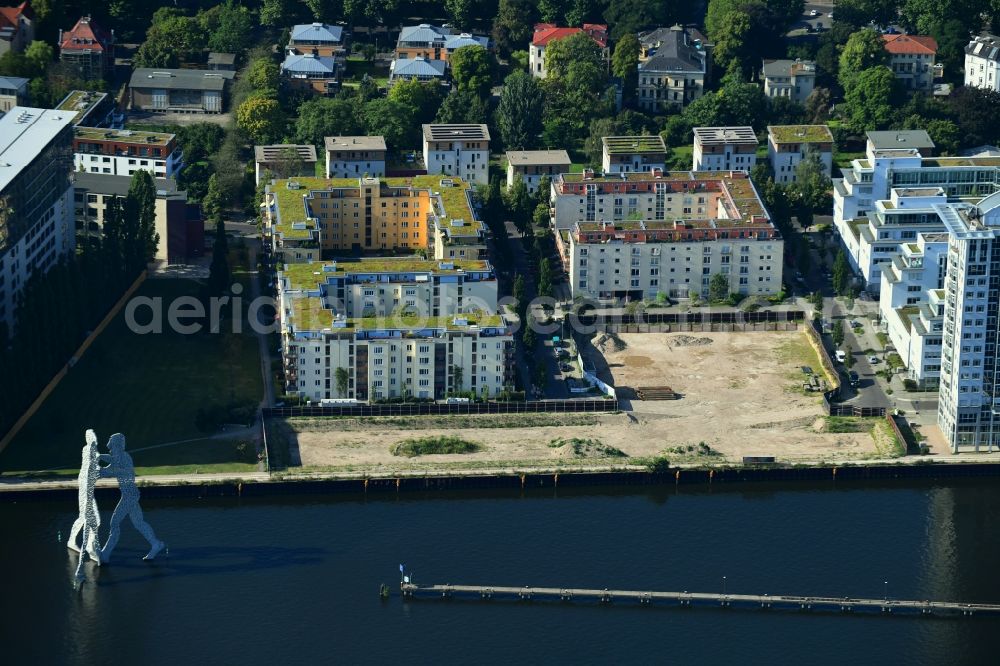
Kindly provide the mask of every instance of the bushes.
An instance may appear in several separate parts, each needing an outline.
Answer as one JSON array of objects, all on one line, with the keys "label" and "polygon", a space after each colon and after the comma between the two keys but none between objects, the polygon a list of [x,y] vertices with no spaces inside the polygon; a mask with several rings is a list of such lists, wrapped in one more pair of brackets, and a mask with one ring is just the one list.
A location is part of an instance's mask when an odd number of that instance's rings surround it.
[{"label": "bushes", "polygon": [[483,449],[480,444],[455,437],[441,436],[408,439],[398,443],[391,449],[392,454],[398,456],[412,457],[433,454],[461,454],[474,453]]},{"label": "bushes", "polygon": [[224,424],[244,424],[248,426],[253,422],[257,407],[253,402],[234,402],[225,405],[221,404],[215,404],[199,408],[195,418],[195,425],[201,432],[213,432],[219,430]]}]

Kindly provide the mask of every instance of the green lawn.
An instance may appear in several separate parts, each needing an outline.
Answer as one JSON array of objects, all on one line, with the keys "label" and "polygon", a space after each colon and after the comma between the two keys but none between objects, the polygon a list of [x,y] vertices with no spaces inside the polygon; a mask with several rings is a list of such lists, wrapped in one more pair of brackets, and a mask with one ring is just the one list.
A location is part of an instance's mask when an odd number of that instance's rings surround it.
[{"label": "green lawn", "polygon": [[[102,443],[114,432],[124,432],[132,450],[175,441],[200,438],[204,441],[135,452],[136,466],[159,467],[161,472],[184,472],[172,466],[238,465],[249,469],[256,455],[235,450],[238,441],[202,439],[213,433],[202,432],[194,425],[199,408],[240,403],[256,404],[263,392],[254,333],[181,335],[166,329],[166,310],[175,297],[197,295],[199,284],[190,280],[149,279],[136,295],[163,299],[164,333],[139,335],[128,330],[122,313],[102,334],[0,456],[0,472],[62,469],[76,473],[86,428],[95,428]],[[138,318],[147,322],[148,310],[143,309]]]},{"label": "green lawn", "polygon": [[347,59],[346,66],[346,74],[345,81],[349,82],[360,83],[365,73],[380,86],[384,87],[388,84],[389,71],[387,66],[377,62],[369,62],[358,56],[351,56]]}]

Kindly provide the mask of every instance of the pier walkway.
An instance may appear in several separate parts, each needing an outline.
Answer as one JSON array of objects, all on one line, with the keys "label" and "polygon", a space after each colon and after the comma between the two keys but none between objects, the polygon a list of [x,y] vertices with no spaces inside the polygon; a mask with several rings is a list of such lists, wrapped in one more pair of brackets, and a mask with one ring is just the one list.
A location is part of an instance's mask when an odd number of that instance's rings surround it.
[{"label": "pier walkway", "polygon": [[598,589],[456,585],[447,584],[425,585],[403,583],[400,590],[404,598],[432,597],[443,598],[536,600],[569,602],[576,601],[605,603],[620,602],[632,602],[643,604],[662,602],[685,607],[696,605],[713,605],[723,607],[850,612],[857,611],[876,611],[888,614],[899,612],[926,615],[957,615],[1000,614],[1000,604],[980,604],[943,601],[820,597],[781,595],[722,594],[718,593],[637,591]]}]

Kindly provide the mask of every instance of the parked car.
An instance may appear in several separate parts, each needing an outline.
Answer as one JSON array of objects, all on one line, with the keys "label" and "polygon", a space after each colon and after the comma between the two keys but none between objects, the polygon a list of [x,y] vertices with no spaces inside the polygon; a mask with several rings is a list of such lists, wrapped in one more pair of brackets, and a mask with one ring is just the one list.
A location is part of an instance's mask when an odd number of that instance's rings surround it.
[{"label": "parked car", "polygon": [[843,363],[846,358],[846,351],[838,349],[835,353],[836,359],[838,362]]},{"label": "parked car", "polygon": [[868,357],[868,362],[873,365],[878,363],[880,359],[876,356],[872,355]]},{"label": "parked car", "polygon": [[848,374],[849,383],[853,387],[858,387],[860,380],[859,376],[856,371],[851,370]]},{"label": "parked car", "polygon": [[813,17],[819,16],[819,11],[815,9],[814,9],[810,11],[809,15]]},{"label": "parked car", "polygon": [[567,363],[563,363],[559,366],[561,371],[565,373],[572,372],[574,371],[574,367],[571,365]]}]

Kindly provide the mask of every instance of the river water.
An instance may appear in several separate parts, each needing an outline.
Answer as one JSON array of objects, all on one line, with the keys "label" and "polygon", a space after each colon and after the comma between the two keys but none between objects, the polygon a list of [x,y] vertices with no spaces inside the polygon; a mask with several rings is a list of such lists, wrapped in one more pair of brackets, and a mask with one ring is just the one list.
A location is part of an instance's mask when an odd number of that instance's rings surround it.
[{"label": "river water", "polygon": [[[611,606],[431,600],[404,602],[396,595],[399,563],[405,563],[417,582],[709,591],[730,592],[881,597],[952,600],[1000,602],[1000,485],[990,479],[968,482],[817,486],[760,484],[720,487],[403,495],[145,501],[146,517],[169,546],[169,555],[151,564],[140,560],[147,546],[127,523],[112,564],[87,571],[89,579],[77,592],[71,584],[75,562],[63,544],[75,514],[75,500],[0,502],[4,538],[0,567],[6,578],[0,592],[0,637],[5,663],[347,663],[404,659],[420,663],[609,662],[812,664],[872,663],[997,664],[1000,618],[948,618],[823,614],[708,608],[643,607],[623,602]],[[376,593],[381,582],[392,584],[394,597],[382,603]],[[105,527],[112,504],[103,503]]]}]

